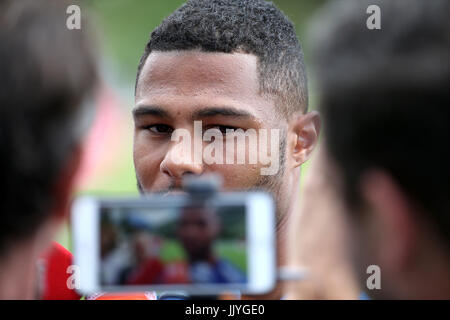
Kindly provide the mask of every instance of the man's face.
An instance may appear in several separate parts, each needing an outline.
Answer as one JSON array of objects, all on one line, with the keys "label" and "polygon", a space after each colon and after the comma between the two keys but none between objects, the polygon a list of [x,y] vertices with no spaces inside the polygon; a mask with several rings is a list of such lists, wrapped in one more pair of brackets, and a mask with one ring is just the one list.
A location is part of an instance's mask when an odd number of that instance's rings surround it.
[{"label": "man's face", "polygon": [[206,259],[212,251],[213,243],[219,232],[219,225],[218,218],[214,212],[205,209],[191,208],[186,208],[181,214],[177,230],[177,235],[190,259],[196,260],[199,259]]},{"label": "man's face", "polygon": [[[212,127],[225,133],[227,129],[255,129],[253,130],[281,128],[276,116],[276,108],[273,101],[259,94],[259,83],[257,69],[257,59],[254,55],[238,53],[229,54],[223,53],[207,53],[194,50],[189,51],[152,52],[147,59],[141,73],[136,92],[134,115],[135,128],[134,137],[134,161],[139,187],[144,192],[167,192],[180,187],[182,178],[187,174],[199,175],[205,173],[214,172],[222,175],[224,189],[246,189],[266,185],[273,185],[274,180],[280,179],[280,174],[272,176],[262,176],[260,169],[267,166],[259,163],[251,164],[247,161],[243,164],[236,163],[226,164],[198,162],[194,161],[194,152],[190,154],[180,150],[180,144],[171,140],[172,132],[177,129],[184,129],[190,132],[193,145],[196,138],[194,134],[194,121],[201,121],[203,133]],[[201,140],[203,146],[212,143]],[[250,151],[246,145],[246,157]]]}]

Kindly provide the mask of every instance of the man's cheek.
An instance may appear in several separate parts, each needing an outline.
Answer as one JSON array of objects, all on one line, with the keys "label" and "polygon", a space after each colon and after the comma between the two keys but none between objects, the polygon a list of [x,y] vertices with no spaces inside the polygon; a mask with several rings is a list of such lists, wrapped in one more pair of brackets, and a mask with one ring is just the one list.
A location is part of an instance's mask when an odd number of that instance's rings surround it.
[{"label": "man's cheek", "polygon": [[260,173],[259,167],[252,165],[225,165],[217,165],[210,167],[208,171],[212,171],[221,175],[223,179],[223,187],[225,190],[242,189],[247,189],[252,187],[259,181],[260,177],[259,175]]},{"label": "man's cheek", "polygon": [[138,179],[142,186],[146,189],[150,188],[153,184],[154,180],[157,178],[160,171],[159,169],[160,165],[160,161],[158,161],[158,157],[148,151],[146,152],[142,150],[135,150],[134,155],[134,162],[136,174]]}]

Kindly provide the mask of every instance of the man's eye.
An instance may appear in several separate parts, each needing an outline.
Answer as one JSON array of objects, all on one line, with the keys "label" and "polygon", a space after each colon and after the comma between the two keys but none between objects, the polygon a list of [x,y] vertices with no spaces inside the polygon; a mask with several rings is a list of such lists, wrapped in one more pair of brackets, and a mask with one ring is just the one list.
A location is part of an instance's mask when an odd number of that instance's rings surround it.
[{"label": "man's eye", "polygon": [[163,124],[158,124],[154,125],[146,126],[143,128],[146,129],[156,134],[169,134],[173,132],[173,130],[170,126]]}]

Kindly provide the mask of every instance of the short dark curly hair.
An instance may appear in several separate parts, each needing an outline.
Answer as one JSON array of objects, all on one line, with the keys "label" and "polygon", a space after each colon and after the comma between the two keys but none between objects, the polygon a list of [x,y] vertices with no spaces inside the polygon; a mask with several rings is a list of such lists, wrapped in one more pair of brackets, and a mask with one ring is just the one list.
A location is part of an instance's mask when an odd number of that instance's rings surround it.
[{"label": "short dark curly hair", "polygon": [[253,54],[258,58],[258,68],[260,87],[260,93],[271,95],[277,99],[281,112],[287,117],[298,111],[303,112],[307,111],[308,99],[307,81],[302,49],[296,35],[294,26],[288,19],[273,3],[260,0],[190,0],[179,8],[162,22],[152,33],[139,63],[136,81],[136,89],[138,84],[140,74],[147,58],[152,51],[195,50],[200,50],[206,52],[219,52],[226,53],[241,52]]}]

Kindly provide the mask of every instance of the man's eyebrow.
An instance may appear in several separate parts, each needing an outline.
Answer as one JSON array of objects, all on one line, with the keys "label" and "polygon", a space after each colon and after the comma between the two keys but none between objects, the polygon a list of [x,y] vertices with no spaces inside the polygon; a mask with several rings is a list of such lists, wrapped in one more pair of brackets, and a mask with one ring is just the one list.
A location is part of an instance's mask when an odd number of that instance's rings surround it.
[{"label": "man's eyebrow", "polygon": [[194,112],[192,116],[194,120],[195,119],[207,117],[222,116],[237,117],[254,118],[254,116],[250,113],[244,110],[240,110],[235,108],[229,107],[207,107],[209,108],[202,109]]},{"label": "man's eyebrow", "polygon": [[160,107],[156,106],[139,105],[133,109],[132,113],[135,118],[140,116],[149,115],[167,118],[171,117],[167,111]]}]

